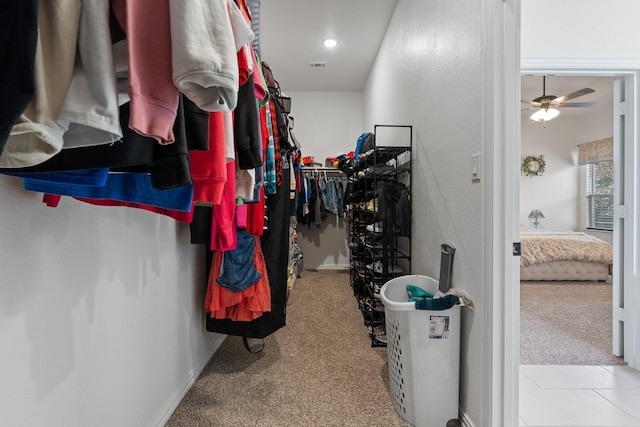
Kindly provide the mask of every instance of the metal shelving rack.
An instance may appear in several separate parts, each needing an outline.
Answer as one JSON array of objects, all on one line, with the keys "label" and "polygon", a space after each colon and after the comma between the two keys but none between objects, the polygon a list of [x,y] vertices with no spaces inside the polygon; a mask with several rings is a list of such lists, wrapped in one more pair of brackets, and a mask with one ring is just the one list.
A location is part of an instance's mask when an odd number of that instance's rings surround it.
[{"label": "metal shelving rack", "polygon": [[[364,319],[365,326],[369,327],[372,347],[386,346],[384,308],[379,297],[379,289],[391,278],[411,273],[411,233],[405,236],[397,233],[398,225],[377,208],[388,205],[379,200],[380,189],[391,183],[397,185],[402,184],[408,191],[409,201],[412,193],[412,162],[413,138],[412,125],[374,125],[374,148],[351,167],[348,174],[350,182],[349,242],[350,250],[350,275],[351,285]],[[403,145],[379,145],[378,134],[380,128],[408,129],[408,143]]]}]

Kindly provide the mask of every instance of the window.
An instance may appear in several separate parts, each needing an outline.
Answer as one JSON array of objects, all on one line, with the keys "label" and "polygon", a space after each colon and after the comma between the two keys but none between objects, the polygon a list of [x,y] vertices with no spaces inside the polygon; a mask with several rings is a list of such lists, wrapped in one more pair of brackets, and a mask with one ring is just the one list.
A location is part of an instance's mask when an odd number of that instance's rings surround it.
[{"label": "window", "polygon": [[605,230],[613,230],[613,201],[614,169],[612,160],[607,160],[586,165],[586,192],[587,206],[586,213],[587,221],[586,228]]}]

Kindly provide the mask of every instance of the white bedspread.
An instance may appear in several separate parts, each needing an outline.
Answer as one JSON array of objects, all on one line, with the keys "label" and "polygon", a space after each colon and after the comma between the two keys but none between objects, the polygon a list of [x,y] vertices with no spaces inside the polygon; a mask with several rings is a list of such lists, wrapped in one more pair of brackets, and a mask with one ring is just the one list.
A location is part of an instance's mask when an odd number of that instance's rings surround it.
[{"label": "white bedspread", "polygon": [[613,260],[613,250],[611,244],[583,232],[565,231],[533,230],[527,230],[520,233],[522,248],[522,254],[520,260],[521,266],[525,266],[552,261],[571,260],[612,264]]}]

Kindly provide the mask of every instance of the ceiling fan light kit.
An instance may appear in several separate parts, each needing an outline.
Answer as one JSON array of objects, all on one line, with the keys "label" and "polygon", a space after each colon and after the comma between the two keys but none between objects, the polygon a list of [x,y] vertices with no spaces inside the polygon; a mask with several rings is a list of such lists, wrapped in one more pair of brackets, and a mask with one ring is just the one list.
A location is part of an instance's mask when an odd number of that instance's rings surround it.
[{"label": "ceiling fan light kit", "polygon": [[550,107],[546,109],[541,108],[534,113],[530,117],[531,119],[538,122],[543,121],[547,121],[551,120],[559,115],[559,110]]},{"label": "ceiling fan light kit", "polygon": [[532,100],[533,101],[521,100],[523,103],[527,103],[532,106],[523,110],[538,109],[529,117],[535,121],[544,123],[558,116],[560,112],[557,108],[568,107],[592,107],[598,104],[595,102],[586,102],[568,103],[565,101],[572,99],[591,93],[596,92],[590,88],[584,88],[566,95],[558,97],[546,94],[546,76],[543,76],[543,95]]}]

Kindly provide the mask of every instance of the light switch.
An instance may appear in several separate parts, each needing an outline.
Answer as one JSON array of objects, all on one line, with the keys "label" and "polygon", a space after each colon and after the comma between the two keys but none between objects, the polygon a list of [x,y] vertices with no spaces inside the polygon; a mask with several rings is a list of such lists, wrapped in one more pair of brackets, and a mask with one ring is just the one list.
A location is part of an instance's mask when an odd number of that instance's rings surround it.
[{"label": "light switch", "polygon": [[477,153],[472,155],[471,162],[471,176],[472,182],[479,182],[481,177],[480,160],[480,153]]}]

